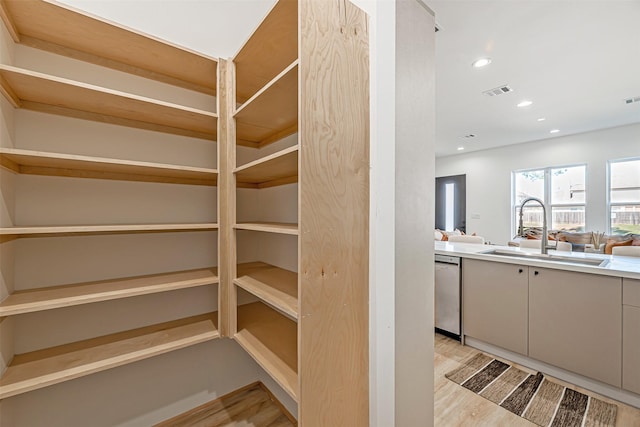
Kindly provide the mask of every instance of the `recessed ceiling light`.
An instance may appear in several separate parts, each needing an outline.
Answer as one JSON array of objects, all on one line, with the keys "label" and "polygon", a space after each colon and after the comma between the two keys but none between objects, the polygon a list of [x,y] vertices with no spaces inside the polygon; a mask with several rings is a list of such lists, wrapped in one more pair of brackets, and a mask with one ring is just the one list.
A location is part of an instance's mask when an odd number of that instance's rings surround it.
[{"label": "recessed ceiling light", "polygon": [[522,101],[516,106],[521,108],[523,107],[527,107],[533,104],[533,102],[529,100],[526,100]]},{"label": "recessed ceiling light", "polygon": [[540,122],[544,121],[547,119],[544,117],[540,117],[542,118],[538,118],[537,121]]},{"label": "recessed ceiling light", "polygon": [[554,134],[559,132],[559,129],[554,129],[549,131],[551,132],[549,133]]},{"label": "recessed ceiling light", "polygon": [[459,151],[465,150],[464,149],[464,147],[461,146],[456,149]]},{"label": "recessed ceiling light", "polygon": [[486,66],[490,64],[491,63],[491,59],[489,58],[481,58],[473,62],[472,66],[475,68],[481,68]]}]

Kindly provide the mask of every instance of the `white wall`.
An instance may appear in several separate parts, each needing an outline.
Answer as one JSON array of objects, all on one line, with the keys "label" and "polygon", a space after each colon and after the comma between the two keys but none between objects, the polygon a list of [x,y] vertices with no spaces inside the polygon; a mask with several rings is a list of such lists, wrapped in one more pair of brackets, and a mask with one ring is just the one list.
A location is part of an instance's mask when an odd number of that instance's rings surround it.
[{"label": "white wall", "polygon": [[606,192],[607,168],[607,160],[640,156],[640,124],[636,124],[574,135],[451,156],[436,159],[436,176],[444,176],[466,174],[466,191],[467,195],[466,216],[467,231],[483,236],[493,243],[504,244],[512,238],[511,197],[511,172],[515,170],[577,164],[586,164],[587,169],[586,186],[587,193],[586,220],[586,230],[607,232]]}]

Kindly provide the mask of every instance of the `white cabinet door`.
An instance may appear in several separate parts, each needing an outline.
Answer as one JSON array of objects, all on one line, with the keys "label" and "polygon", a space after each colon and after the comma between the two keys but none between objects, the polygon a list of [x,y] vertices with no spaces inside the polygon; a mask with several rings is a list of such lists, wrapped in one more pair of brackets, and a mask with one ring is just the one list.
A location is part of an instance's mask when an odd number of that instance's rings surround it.
[{"label": "white cabinet door", "polygon": [[614,277],[530,267],[529,272],[529,356],[542,361],[591,378],[616,386],[621,388],[622,330],[622,279]]},{"label": "white cabinet door", "polygon": [[527,301],[528,295],[527,267],[518,265],[467,259],[463,259],[463,331],[464,335],[522,354],[527,355],[528,335],[528,305]]}]

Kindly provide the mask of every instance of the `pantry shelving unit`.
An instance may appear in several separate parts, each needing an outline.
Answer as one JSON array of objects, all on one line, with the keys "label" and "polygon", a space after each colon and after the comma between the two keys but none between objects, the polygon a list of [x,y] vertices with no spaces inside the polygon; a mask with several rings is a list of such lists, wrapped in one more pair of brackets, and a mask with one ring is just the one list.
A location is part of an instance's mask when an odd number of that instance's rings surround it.
[{"label": "pantry shelving unit", "polygon": [[[159,40],[54,2],[1,0],[0,15],[14,42],[45,51],[213,96],[217,90],[217,60]],[[218,113],[108,88],[108,83],[97,85],[0,63],[0,90],[9,103],[15,108],[212,141],[217,139]],[[218,311],[116,332],[83,340],[14,355],[0,378],[0,400],[9,397],[215,339],[220,337]],[[219,286],[217,259],[211,259],[211,267],[44,287],[10,292],[0,303],[0,321],[16,316],[40,312],[50,312],[69,307],[192,289]],[[0,147],[0,165],[15,174],[87,179],[127,181],[195,186],[218,186],[218,169],[117,158]],[[218,222],[186,223],[182,222],[129,224],[117,222],[112,224],[7,226],[0,229],[0,244],[23,238],[53,238],[91,235],[218,231]]]},{"label": "pantry shelving unit", "polygon": [[[235,230],[259,231],[268,236],[286,233],[297,239],[297,272],[256,259],[252,262],[237,264],[241,250],[238,236],[231,232],[226,239],[231,250],[227,265],[234,285],[228,299],[230,307],[229,333],[297,403],[301,425],[368,425],[368,325],[368,239],[368,40],[366,15],[347,1],[330,3],[307,0],[280,0],[273,8],[231,62],[224,65],[231,75],[226,93],[236,107],[227,114],[233,118],[227,129],[226,140],[238,150],[255,149],[252,161],[237,166],[234,150],[228,150],[227,160],[231,165],[226,205],[229,221]],[[277,191],[277,186],[296,185],[297,223],[291,224],[236,221],[240,191]],[[296,133],[297,143],[275,152],[265,148]],[[248,298],[239,294],[249,293],[257,302],[244,303]],[[269,239],[263,236],[260,245],[269,247]],[[280,215],[264,212],[258,218]],[[242,211],[243,218],[252,214]],[[271,250],[284,250],[276,245]]]},{"label": "pantry shelving unit", "polygon": [[[299,421],[302,425],[368,426],[368,327],[369,97],[368,26],[366,14],[346,0],[322,3],[315,0],[279,0],[233,59],[212,59],[49,1],[0,0],[0,14],[14,42],[217,97],[217,111],[207,111],[4,64],[0,65],[0,89],[13,107],[217,142],[218,168],[207,168],[67,153],[60,153],[4,147],[0,148],[0,164],[14,174],[218,187],[218,221],[200,223],[6,226],[0,230],[0,240],[119,233],[217,231],[218,258],[206,268],[88,282],[13,292],[0,303],[0,318],[42,311],[57,310],[72,306],[209,286],[218,287],[218,311],[17,355],[0,380],[0,399],[219,337],[233,338],[298,405]],[[238,215],[238,199],[243,191],[268,196],[281,190],[288,199],[286,219],[265,210]],[[239,261],[239,233],[261,243],[259,253],[289,251],[284,258],[295,258],[295,269],[283,262],[258,259]],[[250,161],[238,164],[238,150],[253,150]],[[296,243],[289,246],[270,245],[271,239]],[[283,139],[297,140],[286,148]]]}]

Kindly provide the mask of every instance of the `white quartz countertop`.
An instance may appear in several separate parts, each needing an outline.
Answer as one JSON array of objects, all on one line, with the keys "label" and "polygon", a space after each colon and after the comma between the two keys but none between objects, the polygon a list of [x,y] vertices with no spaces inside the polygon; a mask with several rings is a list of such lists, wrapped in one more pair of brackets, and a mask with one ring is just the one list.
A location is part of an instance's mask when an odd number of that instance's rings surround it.
[{"label": "white quartz countertop", "polygon": [[[636,257],[618,256],[591,253],[573,252],[568,252],[549,250],[551,256],[567,257],[566,261],[551,260],[525,257],[496,255],[487,253],[494,251],[508,252],[516,254],[540,254],[539,249],[521,248],[505,246],[462,243],[454,243],[435,241],[435,254],[457,256],[457,257],[515,264],[554,269],[629,278],[640,279],[640,258]],[[584,260],[601,260],[606,262],[601,265],[591,265],[575,264],[571,262],[572,258],[577,261]]]}]

